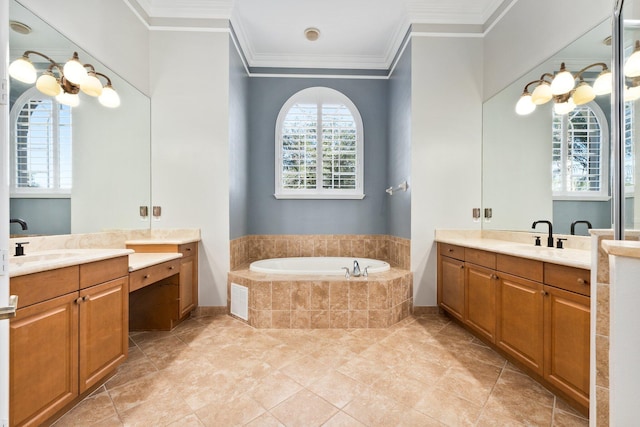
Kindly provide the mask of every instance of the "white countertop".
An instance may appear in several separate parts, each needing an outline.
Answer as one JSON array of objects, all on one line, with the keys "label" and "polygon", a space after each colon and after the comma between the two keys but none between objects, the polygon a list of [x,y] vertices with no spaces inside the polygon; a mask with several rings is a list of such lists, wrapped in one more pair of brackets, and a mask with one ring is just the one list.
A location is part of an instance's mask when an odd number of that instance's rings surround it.
[{"label": "white countertop", "polygon": [[58,249],[34,252],[28,252],[28,248],[25,248],[27,253],[23,256],[14,256],[9,258],[9,276],[11,277],[24,275],[76,265],[88,263],[126,255],[132,254],[134,250],[126,249]]},{"label": "white countertop", "polygon": [[190,238],[154,238],[146,239],[126,240],[125,243],[127,245],[156,245],[165,244],[178,245],[191,243],[199,241],[199,238],[188,237]]},{"label": "white countertop", "polygon": [[634,241],[608,240],[602,240],[602,247],[609,255],[620,256],[631,258],[640,258],[640,241]]},{"label": "white countertop", "polygon": [[130,253],[129,256],[129,272],[131,272],[144,268],[182,257],[182,253]]},{"label": "white countertop", "polygon": [[[530,259],[585,269],[591,269],[591,255],[590,251],[586,250],[566,248],[562,249],[553,248],[549,248],[545,246],[536,246],[532,243],[524,243],[480,237],[477,233],[471,234],[468,238],[457,233],[449,235],[445,233],[436,233],[436,241],[461,246]],[[543,238],[543,244],[546,239]]]}]

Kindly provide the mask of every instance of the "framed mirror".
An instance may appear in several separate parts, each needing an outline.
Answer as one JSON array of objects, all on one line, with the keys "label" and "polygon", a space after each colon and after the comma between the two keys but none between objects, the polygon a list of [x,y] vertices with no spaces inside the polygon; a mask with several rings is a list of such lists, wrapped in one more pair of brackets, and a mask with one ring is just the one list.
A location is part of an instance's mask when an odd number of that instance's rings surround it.
[{"label": "framed mirror", "polygon": [[[36,51],[45,54],[59,64],[64,64],[76,51],[82,64],[90,64],[99,72],[107,75],[120,98],[120,105],[116,108],[108,108],[100,104],[96,98],[80,93],[80,106],[63,108],[51,97],[40,93],[35,86],[10,78],[10,118],[11,182],[10,217],[23,219],[29,228],[22,230],[20,224],[11,224],[10,236],[81,233],[95,232],[110,229],[137,229],[150,227],[150,216],[141,216],[140,206],[150,207],[150,99],[79,46],[66,38],[15,0],[10,2],[10,62],[22,56],[25,51]],[[50,65],[46,60],[34,55],[30,58],[39,72]],[[52,111],[45,120],[54,121],[58,125],[42,124],[46,108]]]},{"label": "framed mirror", "polygon": [[[593,228],[611,228],[609,120],[610,122],[610,95],[602,95],[584,106],[586,113],[575,111],[563,117],[553,112],[554,101],[539,106],[529,115],[517,115],[515,107],[528,83],[539,79],[546,73],[553,74],[559,72],[562,62],[573,74],[593,63],[605,63],[610,69],[611,47],[609,43],[610,23],[605,21],[530,71],[483,104],[483,208],[492,208],[492,218],[483,222],[483,229],[530,231],[534,220],[552,220],[555,233],[569,234],[573,221],[588,221]],[[593,83],[602,68],[595,67],[582,74],[588,83]],[[587,227],[581,224],[575,227],[575,234],[587,235]],[[593,135],[598,132],[598,138],[584,135]]]}]

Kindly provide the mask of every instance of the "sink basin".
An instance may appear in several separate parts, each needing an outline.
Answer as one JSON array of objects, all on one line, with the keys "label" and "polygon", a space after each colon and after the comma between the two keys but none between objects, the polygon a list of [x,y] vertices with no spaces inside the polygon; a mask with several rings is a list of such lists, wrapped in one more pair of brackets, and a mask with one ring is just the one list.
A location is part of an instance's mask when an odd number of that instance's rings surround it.
[{"label": "sink basin", "polygon": [[20,266],[33,263],[42,263],[59,261],[81,256],[84,256],[95,252],[95,250],[89,249],[61,249],[57,250],[45,251],[30,253],[20,256],[14,256],[9,258],[10,266]]}]

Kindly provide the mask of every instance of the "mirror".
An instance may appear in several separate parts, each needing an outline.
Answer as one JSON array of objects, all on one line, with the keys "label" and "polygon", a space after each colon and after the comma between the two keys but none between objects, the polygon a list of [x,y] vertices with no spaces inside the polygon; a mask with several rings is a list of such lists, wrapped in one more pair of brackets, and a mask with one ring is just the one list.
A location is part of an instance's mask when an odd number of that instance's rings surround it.
[{"label": "mirror", "polygon": [[[32,30],[29,34],[23,34],[10,30],[10,61],[19,58],[27,50],[40,51],[62,65],[77,51],[81,62],[92,64],[98,72],[106,74],[122,100],[118,108],[108,108],[101,105],[96,98],[80,93],[80,105],[71,109],[71,135],[72,147],[70,151],[72,176],[71,190],[62,195],[19,195],[12,191],[10,202],[10,218],[22,218],[28,225],[28,229],[23,231],[19,224],[11,224],[10,236],[81,233],[95,232],[110,229],[137,229],[150,227],[150,216],[140,217],[140,206],[150,206],[150,99],[77,45],[63,36],[16,1],[10,1],[10,20],[24,24]],[[35,86],[22,83],[12,78],[10,84],[10,107],[27,90]],[[31,56],[34,65],[39,69],[39,56]],[[64,156],[65,150],[61,150],[60,158]]]},{"label": "mirror", "polygon": [[[606,21],[593,29],[546,61],[527,73],[483,104],[483,208],[492,208],[492,218],[483,222],[483,229],[530,231],[534,220],[553,220],[554,233],[569,234],[571,222],[578,220],[587,220],[596,228],[611,228],[611,214],[610,189],[604,195],[590,198],[554,195],[552,191],[553,135],[553,101],[538,106],[533,113],[522,116],[516,114],[515,106],[528,82],[540,79],[544,73],[556,73],[563,61],[574,74],[585,66],[598,62],[611,63],[611,46],[603,42],[610,34],[610,22]],[[602,134],[608,136],[610,115],[610,95],[600,95],[594,101],[604,114]],[[602,185],[610,188],[608,168],[610,155],[608,146],[603,140],[602,165]],[[600,72],[598,67],[585,74],[585,79],[591,84]],[[576,226],[576,234],[587,235],[586,225]]]}]

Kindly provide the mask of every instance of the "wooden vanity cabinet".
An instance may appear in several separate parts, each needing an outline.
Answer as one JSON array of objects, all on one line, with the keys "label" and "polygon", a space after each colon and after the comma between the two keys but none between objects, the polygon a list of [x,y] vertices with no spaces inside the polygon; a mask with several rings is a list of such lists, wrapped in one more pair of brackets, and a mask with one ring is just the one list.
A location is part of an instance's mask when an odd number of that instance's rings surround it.
[{"label": "wooden vanity cabinet", "polygon": [[10,417],[12,426],[30,426],[41,425],[82,398],[83,394],[99,384],[128,356],[128,256],[10,278],[11,294],[18,294],[21,305],[10,324]]},{"label": "wooden vanity cabinet", "polygon": [[183,319],[189,316],[191,312],[198,306],[198,251],[197,242],[182,244],[150,243],[140,244],[127,244],[127,248],[132,249],[136,252],[143,253],[181,253],[180,263],[179,288],[179,312],[178,319]]},{"label": "wooden vanity cabinet", "polygon": [[[589,405],[590,321],[590,274],[588,270],[446,244],[439,243],[438,304],[453,317],[521,366],[535,377],[574,403],[586,415]],[[460,311],[460,300],[464,301],[464,311]]]}]

